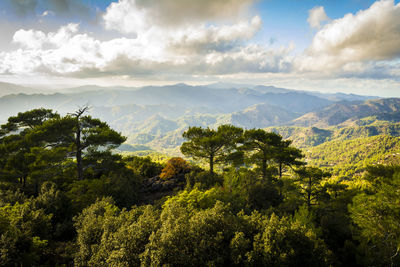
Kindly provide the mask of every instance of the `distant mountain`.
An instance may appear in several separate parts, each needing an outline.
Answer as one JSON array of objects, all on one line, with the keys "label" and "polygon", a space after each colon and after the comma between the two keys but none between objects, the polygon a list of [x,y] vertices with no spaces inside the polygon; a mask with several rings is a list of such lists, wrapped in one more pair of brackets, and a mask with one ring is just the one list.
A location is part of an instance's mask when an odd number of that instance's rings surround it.
[{"label": "distant mountain", "polygon": [[141,88],[139,87],[134,87],[116,86],[112,86],[104,87],[96,85],[85,85],[81,86],[68,88],[64,88],[60,90],[57,90],[61,93],[80,93],[84,92],[103,91],[122,91],[127,90],[131,91]]},{"label": "distant mountain", "polygon": [[18,94],[23,93],[28,94],[39,93],[43,93],[46,91],[44,90],[37,89],[35,88],[31,88],[14,84],[2,82],[0,82],[0,97],[12,94]]},{"label": "distant mountain", "polygon": [[[105,121],[128,138],[127,143],[133,145],[120,148],[132,151],[148,149],[176,151],[183,141],[182,134],[189,126],[198,126],[215,128],[222,124],[231,124],[245,128],[264,128],[274,126],[280,126],[278,131],[286,137],[294,140],[296,146],[305,147],[314,146],[338,138],[336,129],[320,129],[324,127],[339,126],[355,130],[348,132],[348,137],[359,135],[364,131],[374,131],[357,128],[381,120],[399,122],[399,99],[382,99],[363,102],[367,97],[363,96],[339,94],[322,94],[261,85],[257,86],[224,84],[217,84],[206,86],[191,86],[184,84],[166,86],[126,87],[101,87],[93,85],[65,89],[64,93],[42,94],[13,94],[0,97],[0,123],[19,112],[41,107],[50,108],[64,115],[86,105],[90,106],[90,115]],[[310,128],[294,127],[281,127],[286,125],[301,126],[314,126]],[[335,101],[344,99],[353,99],[362,101]]]},{"label": "distant mountain", "polygon": [[43,94],[29,94],[31,95],[20,93],[22,94],[13,94],[1,97],[0,98],[0,121],[5,121],[9,117],[15,115],[19,112],[23,112],[31,109],[38,108],[42,107],[49,108],[56,110],[61,113],[71,112],[76,109],[80,105],[85,105],[85,100],[78,102],[74,102],[63,94],[53,94],[49,95]]},{"label": "distant mountain", "polygon": [[278,133],[283,136],[284,139],[288,139],[293,141],[293,145],[300,148],[307,148],[319,145],[331,141],[349,140],[359,138],[363,138],[381,135],[386,135],[396,137],[400,137],[400,122],[393,123],[391,122],[380,121],[375,123],[363,125],[357,125],[342,127],[332,127],[324,129],[313,127],[295,127],[291,126],[269,127],[266,130]]},{"label": "distant mountain", "polygon": [[263,128],[274,125],[280,125],[285,123],[296,117],[296,114],[275,106],[268,104],[257,104],[241,111],[225,114],[206,114],[186,115],[175,120],[169,120],[162,116],[154,116],[149,118],[144,121],[132,126],[128,136],[128,142],[136,144],[142,144],[151,147],[156,150],[169,149],[174,149],[183,142],[182,133],[190,126],[198,126],[215,128],[222,124],[232,124],[246,129],[253,128]]},{"label": "distant mountain", "polygon": [[259,92],[264,93],[276,93],[274,94],[281,93],[286,93],[295,92],[299,93],[304,91],[292,90],[283,88],[279,88],[274,86],[270,86],[256,85],[258,86],[254,86],[253,89]]},{"label": "distant mountain", "polygon": [[238,89],[262,93],[287,93],[291,92],[304,93],[315,96],[325,99],[337,102],[338,101],[363,101],[371,99],[376,99],[380,97],[374,96],[368,96],[352,94],[338,93],[323,93],[315,91],[296,90],[276,87],[275,86],[253,85],[244,84],[226,83],[215,83],[207,85],[207,87],[217,89],[230,89],[234,88]]},{"label": "distant mountain", "polygon": [[181,111],[191,113],[195,110],[203,114],[219,114],[234,113],[254,105],[263,103],[273,105],[294,113],[301,115],[307,112],[314,111],[333,103],[332,101],[301,92],[291,92],[274,93],[252,89],[216,89],[200,86],[190,86],[183,84],[163,86],[149,86],[145,87],[119,90],[110,90],[103,88],[99,90],[95,87],[91,86],[87,87],[81,92],[79,88],[72,93],[38,94],[14,94],[0,97],[0,121],[3,121],[10,116],[20,112],[35,108],[43,107],[54,109],[61,113],[71,112],[83,105],[89,105],[97,108],[133,105],[150,106],[165,106],[176,107]]},{"label": "distant mountain", "polygon": [[373,99],[377,99],[380,97],[374,96],[367,96],[351,94],[337,93],[327,93],[313,92],[309,92],[309,94],[323,98],[333,101],[363,101]]},{"label": "distant mountain", "polygon": [[228,89],[237,88],[235,89],[242,88],[253,88],[254,86],[255,85],[245,84],[232,83],[220,82],[215,82],[217,83],[213,83],[205,85],[203,85],[209,88],[216,89]]},{"label": "distant mountain", "polygon": [[400,109],[400,98],[390,98],[386,99],[369,100],[364,102],[355,101],[357,102],[343,102],[335,103],[318,111],[306,114],[294,120],[291,124],[295,126],[306,126],[327,127],[346,123],[370,116],[395,116],[399,115]]},{"label": "distant mountain", "polygon": [[315,146],[331,140],[335,130],[329,129],[322,129],[315,127],[300,127],[282,126],[280,127],[270,127],[265,130],[270,131],[280,134],[285,139],[292,140],[294,146],[299,148],[303,148]]},{"label": "distant mountain", "polygon": [[263,128],[274,125],[281,125],[288,122],[297,117],[296,114],[285,109],[269,104],[257,104],[242,111],[232,113],[224,116],[224,122],[235,125],[245,128]]},{"label": "distant mountain", "polygon": [[151,117],[138,127],[138,130],[149,134],[156,135],[162,135],[163,133],[176,130],[179,127],[177,122],[170,120],[166,119],[160,115],[156,114],[158,115],[154,115]]}]

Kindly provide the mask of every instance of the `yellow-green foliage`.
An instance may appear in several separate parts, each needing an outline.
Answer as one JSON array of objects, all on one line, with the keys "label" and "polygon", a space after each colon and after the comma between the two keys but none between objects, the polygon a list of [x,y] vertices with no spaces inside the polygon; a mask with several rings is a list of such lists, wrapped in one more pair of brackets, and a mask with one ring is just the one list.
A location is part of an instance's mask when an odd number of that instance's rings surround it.
[{"label": "yellow-green foliage", "polygon": [[221,201],[227,203],[232,201],[233,197],[231,193],[227,192],[224,188],[220,187],[214,187],[210,189],[205,191],[203,191],[196,188],[192,190],[185,190],[179,194],[173,197],[168,198],[166,202],[165,202],[163,206],[164,208],[174,203],[178,203],[186,207],[190,211],[210,208],[214,206],[217,201]]},{"label": "yellow-green foliage", "polygon": [[353,139],[355,140],[335,141],[331,141],[305,151],[307,162],[311,165],[322,167],[332,172],[333,175],[349,178],[353,178],[355,176],[360,176],[365,170],[366,166],[382,163],[397,163],[400,159],[400,138],[382,135],[372,137]]}]

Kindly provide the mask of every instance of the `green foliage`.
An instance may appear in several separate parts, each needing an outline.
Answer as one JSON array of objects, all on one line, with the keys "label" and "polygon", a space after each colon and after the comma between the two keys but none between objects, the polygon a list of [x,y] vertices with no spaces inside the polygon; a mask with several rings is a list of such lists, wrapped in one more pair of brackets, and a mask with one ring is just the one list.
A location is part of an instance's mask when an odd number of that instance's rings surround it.
[{"label": "green foliage", "polygon": [[149,158],[151,157],[142,157],[132,156],[134,157],[130,157],[126,158],[127,166],[128,168],[133,170],[136,173],[144,177],[149,177],[147,178],[158,176],[161,172],[162,168],[163,168],[161,164],[154,162]]},{"label": "green foliage", "polygon": [[241,138],[243,130],[240,128],[230,125],[222,125],[216,130],[208,128],[204,129],[200,127],[190,127],[187,131],[183,133],[183,137],[189,141],[183,143],[181,147],[181,151],[184,155],[192,157],[196,159],[208,160],[210,173],[213,173],[215,163],[227,163],[235,159],[234,154],[238,140]]},{"label": "green foliage", "polygon": [[75,218],[75,225],[77,229],[78,237],[77,239],[78,251],[75,257],[75,266],[99,266],[103,265],[120,266],[136,266],[140,265],[140,256],[143,252],[151,234],[159,227],[159,213],[150,206],[136,207],[129,211],[123,210],[119,210],[113,203],[112,199],[102,199],[84,210],[79,216]]},{"label": "green foliage", "polygon": [[399,163],[400,147],[399,137],[383,136],[375,136],[373,137],[361,138],[352,140],[328,142],[316,147],[309,149],[306,153],[306,157],[309,163],[316,166],[321,167],[331,172],[333,176],[344,177],[348,179],[352,178],[355,176],[361,176],[365,171],[367,166],[382,163]]},{"label": "green foliage", "polygon": [[118,227],[121,222],[118,221],[118,216],[120,211],[114,204],[111,198],[106,198],[97,202],[86,209],[80,215],[74,219],[78,235],[77,239],[77,243],[79,247],[79,250],[75,257],[75,265],[80,266],[90,264],[94,265],[95,262],[90,263],[91,258],[96,258],[96,254],[98,253],[98,247],[101,242],[103,234]]},{"label": "green foliage", "polygon": [[400,195],[399,191],[400,181],[400,176],[399,167],[394,168],[390,166],[386,167],[381,166],[371,169],[368,175],[368,179],[376,178],[372,182],[372,189],[367,192],[361,193],[354,197],[352,205],[348,206],[353,221],[358,226],[359,232],[358,238],[361,242],[361,246],[364,252],[367,256],[364,260],[364,265],[395,266],[399,266],[400,236]]},{"label": "green foliage", "polygon": [[264,210],[279,204],[281,200],[279,193],[275,186],[261,178],[253,171],[244,168],[240,168],[239,170],[232,169],[224,174],[224,188],[229,191],[239,200],[243,202],[242,208],[248,211],[255,210]]},{"label": "green foliage", "polygon": [[217,200],[227,204],[229,203],[231,209],[238,212],[245,204],[244,200],[239,197],[231,192],[222,187],[214,187],[204,191],[197,188],[191,190],[187,190],[183,191],[177,195],[167,199],[163,206],[164,208],[169,205],[173,205],[177,203],[182,206],[186,207],[186,209],[190,212],[212,208],[216,204]]},{"label": "green foliage", "polygon": [[[386,118],[384,113],[379,116],[369,117],[354,121],[349,124],[343,125],[343,127],[333,126],[328,128],[306,127],[285,126],[277,127],[271,127],[267,128],[268,131],[272,131],[282,135],[284,139],[288,139],[292,140],[295,147],[302,148],[308,148],[320,145],[326,142],[335,141],[354,140],[352,139],[364,138],[382,135],[386,135],[396,137],[400,137],[400,123],[398,122],[398,118],[392,122],[389,118]],[[378,118],[383,119],[381,122]]]},{"label": "green foliage", "polygon": [[[259,129],[245,130],[229,125],[223,125],[216,129],[192,127],[183,134],[186,140],[181,151],[197,160],[207,160],[211,171],[206,171],[179,158],[167,159],[159,154],[152,157],[124,157],[114,152],[125,138],[101,121],[84,115],[86,107],[72,114],[62,117],[49,110],[40,109],[18,114],[0,128],[0,266],[7,266],[143,266],[398,266],[400,245],[399,208],[400,167],[396,165],[384,166],[376,163],[383,162],[398,163],[399,137],[379,136],[343,141],[324,142],[330,139],[345,139],[358,134],[376,134],[375,128],[397,131],[371,118],[356,122],[359,132],[348,128],[324,130],[310,127],[309,145],[326,142],[307,151],[307,163],[317,167],[303,166],[301,151],[278,134]],[[175,181],[184,177],[188,183],[184,191],[181,182],[177,185]],[[139,205],[149,199],[154,200],[156,205]],[[214,164],[221,164],[218,173],[214,173]],[[147,125],[158,135],[157,128]],[[300,130],[285,128],[288,132]]]},{"label": "green foliage", "polygon": [[109,151],[123,142],[125,138],[109,127],[106,123],[88,116],[82,116],[86,108],[80,110],[74,115],[69,115],[61,117],[50,110],[40,109],[28,111],[9,118],[8,123],[1,126],[3,134],[0,138],[0,150],[4,152],[4,157],[0,157],[0,178],[11,186],[17,184],[26,191],[37,195],[41,183],[47,180],[54,179],[66,169],[64,163],[74,164],[70,156],[75,155],[77,175],[80,180],[84,178],[84,170],[89,166],[104,167],[106,159],[115,162],[119,159],[108,159],[113,156]]},{"label": "green foliage", "polygon": [[300,185],[303,196],[308,207],[315,204],[322,198],[326,196],[326,188],[321,185],[322,180],[327,177],[331,177],[331,174],[320,169],[315,167],[303,167],[295,171],[298,177],[297,180]]},{"label": "green foliage", "polygon": [[303,156],[300,150],[290,146],[292,141],[286,140],[282,140],[282,136],[273,132],[267,132],[261,129],[253,129],[244,131],[243,140],[243,144],[240,148],[240,150],[245,152],[245,158],[247,163],[254,164],[261,170],[262,177],[270,183],[272,183],[271,167],[275,164],[277,165],[278,174],[280,179],[282,178],[283,170],[284,166],[289,166],[289,167],[302,165],[305,164],[299,161]]},{"label": "green foliage", "polygon": [[331,140],[334,130],[330,129],[322,129],[315,127],[304,127],[284,126],[279,127],[270,127],[266,128],[266,130],[274,132],[281,135],[284,139],[288,139],[292,140],[294,146],[299,148],[303,148],[315,146],[319,145],[323,143]]},{"label": "green foliage", "polygon": [[34,147],[38,145],[36,141],[29,138],[29,137],[35,129],[50,120],[59,118],[59,116],[46,109],[35,109],[27,112],[20,113],[16,116],[9,118],[6,124],[1,125],[0,144],[0,165],[1,169],[0,174],[0,178],[4,181],[14,184],[18,183],[21,188],[25,188],[28,177],[31,171],[31,166],[35,161],[35,154],[30,153]]},{"label": "green foliage", "polygon": [[68,239],[69,234],[72,229],[72,225],[70,222],[72,215],[70,201],[62,191],[58,190],[56,185],[52,182],[46,182],[42,184],[39,195],[32,200],[32,204],[35,209],[42,210],[47,214],[51,214],[52,232],[52,237],[55,239]]},{"label": "green foliage", "polygon": [[273,160],[274,156],[275,148],[279,146],[280,142],[282,141],[282,137],[275,133],[271,132],[267,132],[261,129],[252,129],[244,131],[243,140],[243,145],[240,149],[246,152],[246,156],[249,162],[255,164],[260,168],[262,175],[263,179],[268,179],[271,183],[271,177],[267,177],[267,164]]},{"label": "green foliage", "polygon": [[0,190],[0,205],[1,207],[6,205],[9,204],[13,205],[18,202],[18,203],[22,203],[26,201],[27,200],[27,196],[18,189],[16,190]]},{"label": "green foliage", "polygon": [[185,175],[187,186],[189,188],[197,187],[201,189],[207,189],[217,185],[222,185],[223,181],[223,179],[221,175],[204,171],[193,170]]},{"label": "green foliage", "polygon": [[36,209],[30,201],[22,203],[8,204],[0,208],[0,265],[5,266],[11,266],[15,264],[28,266],[38,264],[45,261],[46,250],[51,229],[51,214],[47,215],[43,209]]},{"label": "green foliage", "polygon": [[97,179],[88,179],[80,181],[76,181],[71,184],[67,193],[68,197],[70,198],[75,211],[79,211],[91,204],[95,202],[97,198],[109,196],[113,197],[119,207],[129,207],[138,202],[138,194],[140,186],[141,177],[129,172],[125,173],[115,173],[111,172],[107,175],[103,175]]},{"label": "green foliage", "polygon": [[236,215],[230,206],[229,192],[223,192],[219,187],[204,192],[197,189],[186,191],[177,196],[167,200],[159,214],[149,207],[134,208],[130,211],[119,210],[110,200],[104,199],[97,202],[83,211],[75,220],[78,234],[78,242],[79,250],[75,258],[75,265],[79,266],[96,265],[128,265],[159,266],[163,265],[178,266],[190,266],[194,265],[209,266],[294,266],[298,264],[305,266],[328,266],[331,261],[331,253],[322,240],[317,237],[316,229],[312,222],[313,218],[304,210],[293,218],[285,217],[279,218],[275,215],[265,216],[255,212],[248,216],[241,213]]},{"label": "green foliage", "polygon": [[182,266],[194,265],[205,266],[220,266],[229,264],[230,253],[229,245],[231,240],[234,236],[237,222],[237,218],[230,212],[228,207],[220,202],[217,202],[214,207],[191,214],[187,211],[185,207],[175,203],[166,206],[161,215],[161,227],[151,237],[141,258],[143,266],[159,266],[163,265]]},{"label": "green foliage", "polygon": [[280,219],[273,214],[266,222],[262,233],[257,234],[254,239],[254,250],[248,254],[248,258],[252,265],[261,266],[329,266],[331,263],[331,254],[324,243],[316,235],[311,229],[307,229],[307,227],[296,220],[292,221],[285,217]]}]

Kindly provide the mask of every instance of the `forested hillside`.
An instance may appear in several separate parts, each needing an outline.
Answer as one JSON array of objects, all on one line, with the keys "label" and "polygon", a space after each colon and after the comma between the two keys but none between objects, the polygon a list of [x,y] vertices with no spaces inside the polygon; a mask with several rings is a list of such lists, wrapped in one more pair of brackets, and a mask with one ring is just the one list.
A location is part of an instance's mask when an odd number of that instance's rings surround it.
[{"label": "forested hillside", "polygon": [[[266,86],[235,85],[213,84],[206,86],[191,86],[183,84],[165,86],[130,87],[111,87],[85,86],[64,89],[61,93],[21,94],[13,94],[0,97],[0,122],[5,122],[7,118],[19,112],[37,108],[44,108],[55,109],[63,116],[75,108],[88,105],[90,114],[106,122],[113,128],[123,133],[127,138],[127,143],[135,146],[176,155],[179,155],[179,147],[183,141],[181,137],[184,130],[191,126],[199,126],[215,128],[223,124],[231,124],[248,129],[290,125],[296,119],[310,112],[317,112],[334,104],[346,101],[350,104],[358,104],[372,97],[348,94],[326,94]],[[5,88],[9,85],[9,89],[3,91],[25,92],[23,87],[14,86],[10,84],[2,84]]]},{"label": "forested hillside", "polygon": [[[306,155],[289,140],[276,133],[260,129],[244,129],[227,123],[214,128],[193,126],[183,130],[180,151],[185,157],[161,158],[154,162],[148,157],[131,156],[115,153],[127,138],[102,121],[87,114],[87,106],[61,116],[50,109],[37,109],[16,114],[0,127],[0,266],[7,266],[230,266],[399,266],[400,229],[398,225],[399,217],[400,154],[399,137],[381,135],[350,140],[331,141],[308,149]],[[159,128],[148,125],[150,131],[157,132]]]},{"label": "forested hillside", "polygon": [[352,126],[323,128],[311,127],[296,127],[292,126],[270,127],[265,129],[281,134],[284,138],[292,140],[294,145],[298,147],[305,148],[316,146],[329,141],[334,141],[347,140],[380,135],[385,135],[397,137],[400,136],[400,122],[376,121],[373,117],[372,119],[366,118],[367,119],[356,121]]},{"label": "forested hillside", "polygon": [[400,164],[400,138],[387,135],[372,136],[374,137],[357,138],[352,140],[338,141],[333,141],[327,142],[318,146],[307,149],[305,154],[307,159],[310,164],[320,167],[323,167],[330,171],[333,175],[349,179],[355,176],[361,176],[368,166],[380,164]]}]

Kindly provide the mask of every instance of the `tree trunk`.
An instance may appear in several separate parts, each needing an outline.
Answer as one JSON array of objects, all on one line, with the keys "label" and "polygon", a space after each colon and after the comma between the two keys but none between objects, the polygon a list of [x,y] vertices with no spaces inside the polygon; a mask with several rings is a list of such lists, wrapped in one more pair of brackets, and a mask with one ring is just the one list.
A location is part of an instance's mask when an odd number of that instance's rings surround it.
[{"label": "tree trunk", "polygon": [[76,138],[75,142],[76,148],[77,171],[78,175],[78,180],[83,180],[83,175],[82,156],[82,152],[83,148],[81,142],[81,137],[82,131],[80,123],[81,116],[87,111],[89,107],[85,106],[74,113],[74,117],[75,116],[77,121],[76,122]]},{"label": "tree trunk", "polygon": [[[267,178],[267,156],[265,152],[263,155],[262,164],[261,169],[262,167],[262,177],[265,181]],[[271,179],[268,179],[268,183],[271,183]]]},{"label": "tree trunk", "polygon": [[311,185],[312,187],[312,181],[310,176],[309,181],[309,183],[307,193],[307,205],[309,210],[311,206],[311,195],[312,191],[310,190],[312,190]]},{"label": "tree trunk", "polygon": [[76,135],[76,154],[77,166],[78,180],[82,180],[83,178],[83,173],[82,160],[82,156],[81,137],[81,131],[79,123],[79,120],[78,123]]}]

